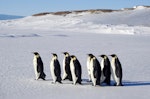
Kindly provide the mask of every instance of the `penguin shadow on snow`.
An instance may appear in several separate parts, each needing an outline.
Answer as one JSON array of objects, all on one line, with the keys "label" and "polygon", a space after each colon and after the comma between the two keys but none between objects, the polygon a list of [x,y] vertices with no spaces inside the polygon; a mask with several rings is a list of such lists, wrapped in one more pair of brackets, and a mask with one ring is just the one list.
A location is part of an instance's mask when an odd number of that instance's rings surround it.
[{"label": "penguin shadow on snow", "polygon": [[123,81],[123,85],[126,86],[150,86],[150,81]]},{"label": "penguin shadow on snow", "polygon": [[111,88],[111,86],[118,87],[124,87],[137,86],[150,86],[150,81],[122,81],[122,86],[115,86],[115,82],[111,80],[110,85],[108,85],[104,83],[101,84],[101,86],[106,87],[106,86],[110,86]]},{"label": "penguin shadow on snow", "polygon": [[82,83],[81,81],[82,85],[92,85],[92,81],[90,81],[87,79],[82,79]]},{"label": "penguin shadow on snow", "polygon": [[35,80],[37,79],[31,79],[34,81],[45,82],[49,81],[48,82],[54,81],[51,79],[44,79],[46,80],[41,79]]},{"label": "penguin shadow on snow", "polygon": [[53,82],[53,79],[47,79],[43,80],[40,80],[44,82],[45,80],[45,82],[49,82],[51,84],[57,84],[55,85],[61,84],[65,84],[63,82],[61,83],[57,82]]}]

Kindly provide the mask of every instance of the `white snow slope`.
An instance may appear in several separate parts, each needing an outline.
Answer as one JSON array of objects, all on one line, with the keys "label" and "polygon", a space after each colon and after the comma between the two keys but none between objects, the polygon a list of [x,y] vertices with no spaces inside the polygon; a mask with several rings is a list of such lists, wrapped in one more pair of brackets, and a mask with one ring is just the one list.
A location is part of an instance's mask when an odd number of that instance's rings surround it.
[{"label": "white snow slope", "polygon": [[[150,8],[144,8],[140,9],[130,10],[117,12],[107,13],[93,14],[87,13],[75,14],[64,16],[57,16],[51,15],[41,16],[35,17],[31,16],[21,19],[0,21],[0,69],[0,99],[42,99],[100,99],[149,99],[150,95],[150,60],[149,62],[150,57],[149,52],[150,54],[150,26]],[[123,82],[124,86],[120,87],[110,86],[98,86],[94,87],[91,83],[87,82],[88,78],[86,64],[87,54],[92,53],[100,60],[102,59],[97,56],[103,54],[109,55],[114,53],[117,54],[122,64],[123,72]],[[83,85],[72,85],[72,82],[67,81],[63,81],[63,84],[52,84],[52,78],[50,74],[49,62],[50,62],[52,56],[51,53],[57,53],[62,68],[63,57],[62,52],[67,51],[71,54],[76,55],[80,62],[82,66],[82,80]],[[33,56],[32,51],[39,52],[44,63],[44,68],[46,75],[46,81],[40,80],[36,81],[32,62]],[[114,82],[112,79],[112,84]]]}]

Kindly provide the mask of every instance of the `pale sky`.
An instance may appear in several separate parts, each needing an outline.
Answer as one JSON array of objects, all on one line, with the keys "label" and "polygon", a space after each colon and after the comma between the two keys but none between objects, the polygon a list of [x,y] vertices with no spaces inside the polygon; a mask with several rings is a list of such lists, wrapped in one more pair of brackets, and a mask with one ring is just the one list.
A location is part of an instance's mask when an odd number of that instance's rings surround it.
[{"label": "pale sky", "polygon": [[146,5],[150,6],[150,0],[0,0],[0,14],[18,15],[26,16],[31,15],[42,12],[52,12],[59,11],[74,10],[78,10],[95,9],[113,9],[130,8],[136,5]]}]

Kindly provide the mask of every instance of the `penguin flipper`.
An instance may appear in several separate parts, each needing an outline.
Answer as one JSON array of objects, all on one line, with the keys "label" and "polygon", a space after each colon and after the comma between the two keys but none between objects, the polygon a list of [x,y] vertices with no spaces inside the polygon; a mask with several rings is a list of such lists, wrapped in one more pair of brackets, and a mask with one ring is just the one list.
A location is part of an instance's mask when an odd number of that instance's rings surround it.
[{"label": "penguin flipper", "polygon": [[61,75],[61,73],[60,64],[58,60],[54,60],[54,65],[55,69],[54,67],[54,72],[57,78],[58,76],[58,79]]},{"label": "penguin flipper", "polygon": [[59,79],[58,77],[56,81],[60,83],[62,83],[61,80],[62,80],[60,76]]},{"label": "penguin flipper", "polygon": [[119,77],[121,77],[122,73],[121,63],[120,63],[119,59],[116,59],[115,63],[116,65],[116,69],[115,73],[116,71],[116,76]]},{"label": "penguin flipper", "polygon": [[39,57],[37,60],[37,70],[38,74],[39,72],[43,72],[43,63],[41,58]]}]

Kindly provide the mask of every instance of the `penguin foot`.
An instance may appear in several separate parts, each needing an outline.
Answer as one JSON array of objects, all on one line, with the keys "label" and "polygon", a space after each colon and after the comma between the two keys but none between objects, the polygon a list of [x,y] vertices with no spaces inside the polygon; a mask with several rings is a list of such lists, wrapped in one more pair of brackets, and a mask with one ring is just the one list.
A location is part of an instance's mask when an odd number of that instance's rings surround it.
[{"label": "penguin foot", "polygon": [[123,84],[119,84],[118,86],[125,86]]},{"label": "penguin foot", "polygon": [[37,78],[33,80],[38,80],[40,78]]},{"label": "penguin foot", "polygon": [[96,87],[96,83],[95,86],[93,83],[92,86]]},{"label": "penguin foot", "polygon": [[117,86],[117,84],[112,85],[115,86]]},{"label": "penguin foot", "polygon": [[82,85],[81,81],[80,83],[79,81],[78,84]]},{"label": "penguin foot", "polygon": [[53,82],[50,83],[55,84],[57,83],[53,81]]},{"label": "penguin foot", "polygon": [[66,80],[67,78],[66,77],[61,80]]},{"label": "penguin foot", "polygon": [[76,83],[71,83],[74,85],[76,85]]},{"label": "penguin foot", "polygon": [[40,78],[43,79],[45,82],[45,78]]},{"label": "penguin foot", "polygon": [[123,84],[118,84],[120,85],[114,84],[114,86],[123,86]]},{"label": "penguin foot", "polygon": [[62,82],[60,81],[57,82],[60,84],[62,84]]}]

